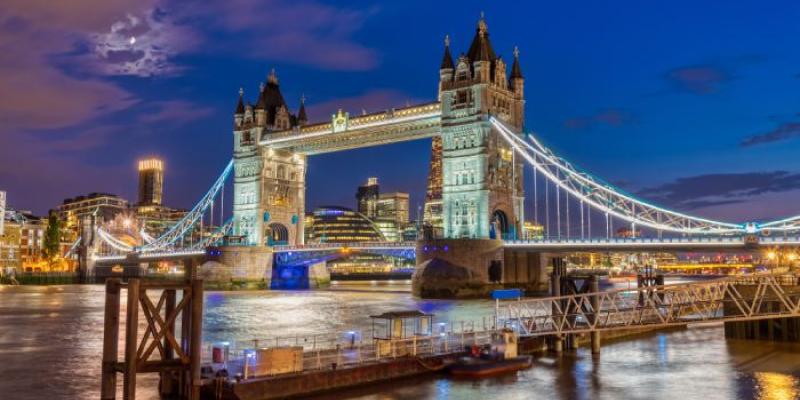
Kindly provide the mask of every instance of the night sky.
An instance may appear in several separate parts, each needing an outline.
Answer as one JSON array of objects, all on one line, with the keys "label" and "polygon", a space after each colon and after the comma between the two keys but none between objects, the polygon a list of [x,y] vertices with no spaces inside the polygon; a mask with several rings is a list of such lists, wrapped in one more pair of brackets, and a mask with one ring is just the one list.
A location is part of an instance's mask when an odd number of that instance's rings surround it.
[{"label": "night sky", "polygon": [[[740,221],[800,214],[800,2],[679,2],[522,2],[432,1],[350,2],[225,0],[221,1],[100,0],[64,1],[5,0],[0,11],[0,190],[8,191],[9,205],[42,214],[66,198],[94,191],[113,192],[135,201],[137,158],[156,154],[166,161],[165,203],[177,207],[190,207],[207,189],[231,156],[233,114],[239,88],[254,102],[260,83],[274,66],[292,113],[304,93],[312,122],[327,119],[340,107],[355,114],[435,99],[444,35],[451,35],[454,57],[469,46],[480,11],[484,11],[495,50],[508,61],[517,44],[526,81],[527,128],[565,158],[622,188],[660,204],[708,217]],[[308,172],[308,208],[323,204],[354,206],[355,187],[371,176],[379,176],[384,191],[402,190],[412,193],[412,209],[422,201],[429,159],[429,140],[311,157]]]}]

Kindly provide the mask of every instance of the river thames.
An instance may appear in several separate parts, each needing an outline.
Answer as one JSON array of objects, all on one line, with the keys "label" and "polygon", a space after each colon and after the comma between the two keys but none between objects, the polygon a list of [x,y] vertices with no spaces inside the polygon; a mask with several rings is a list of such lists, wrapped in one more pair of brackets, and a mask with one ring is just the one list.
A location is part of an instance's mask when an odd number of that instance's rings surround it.
[{"label": "river thames", "polygon": [[[392,382],[316,397],[320,399],[529,399],[793,399],[800,398],[800,345],[724,339],[721,324],[646,335],[628,340],[605,343],[599,357],[593,357],[585,348],[561,357],[543,356],[536,359],[533,368],[511,375],[479,381],[458,381],[435,375],[425,378]],[[104,287],[99,285],[83,286],[0,286],[0,399],[91,399],[99,396],[101,348],[102,344]],[[493,302],[480,300],[468,301],[424,300],[411,297],[408,285],[347,285],[333,285],[330,290],[281,292],[275,291],[225,292],[206,292],[204,331],[204,341],[241,341],[279,336],[310,335],[323,332],[368,331],[369,316],[391,310],[418,309],[435,314],[437,321],[473,320],[492,313]],[[156,375],[140,379],[138,394],[140,399],[156,399]]]}]

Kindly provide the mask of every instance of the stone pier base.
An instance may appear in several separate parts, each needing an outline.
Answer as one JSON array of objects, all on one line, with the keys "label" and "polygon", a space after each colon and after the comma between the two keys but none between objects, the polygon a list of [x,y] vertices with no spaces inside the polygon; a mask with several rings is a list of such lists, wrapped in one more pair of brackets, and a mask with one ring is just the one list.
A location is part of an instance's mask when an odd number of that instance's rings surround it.
[{"label": "stone pier base", "polygon": [[222,253],[200,266],[199,276],[203,279],[206,289],[219,290],[262,289],[269,288],[272,274],[272,250],[266,247],[250,246],[224,246],[218,248]]},{"label": "stone pier base", "polygon": [[417,259],[416,270],[412,278],[412,290],[415,296],[426,298],[487,298],[492,290],[502,288],[522,288],[527,295],[546,294],[548,289],[547,268],[550,255],[542,253],[525,252],[503,249],[503,241],[488,239],[440,239],[417,242]]}]

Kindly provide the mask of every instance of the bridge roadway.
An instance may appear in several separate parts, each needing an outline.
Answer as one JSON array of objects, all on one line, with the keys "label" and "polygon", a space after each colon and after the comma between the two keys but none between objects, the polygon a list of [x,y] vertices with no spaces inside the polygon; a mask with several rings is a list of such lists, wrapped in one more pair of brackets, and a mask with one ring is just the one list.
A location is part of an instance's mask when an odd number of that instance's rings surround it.
[{"label": "bridge roadway", "polygon": [[[552,253],[590,251],[612,251],[627,252],[650,251],[740,251],[756,250],[762,247],[800,247],[800,236],[750,237],[731,236],[727,237],[642,238],[617,238],[518,240],[509,240],[504,242],[503,247],[510,250]],[[343,251],[382,251],[403,250],[412,251],[416,249],[416,242],[364,242],[360,243],[325,243],[294,246],[273,246],[274,253]],[[97,265],[114,265],[125,261],[142,262],[177,260],[205,255],[205,250],[182,250],[136,253],[121,255],[101,256],[96,258]]]}]

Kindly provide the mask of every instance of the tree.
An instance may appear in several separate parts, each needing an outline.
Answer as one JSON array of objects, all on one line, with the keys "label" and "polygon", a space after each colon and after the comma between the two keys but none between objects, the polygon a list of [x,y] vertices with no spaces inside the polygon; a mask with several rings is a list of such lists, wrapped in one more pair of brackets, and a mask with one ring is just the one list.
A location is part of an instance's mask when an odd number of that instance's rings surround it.
[{"label": "tree", "polygon": [[48,218],[48,222],[43,241],[43,256],[50,262],[60,254],[61,225],[55,213],[51,213]]}]

